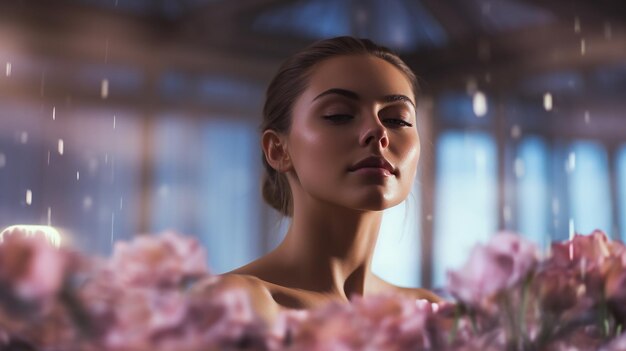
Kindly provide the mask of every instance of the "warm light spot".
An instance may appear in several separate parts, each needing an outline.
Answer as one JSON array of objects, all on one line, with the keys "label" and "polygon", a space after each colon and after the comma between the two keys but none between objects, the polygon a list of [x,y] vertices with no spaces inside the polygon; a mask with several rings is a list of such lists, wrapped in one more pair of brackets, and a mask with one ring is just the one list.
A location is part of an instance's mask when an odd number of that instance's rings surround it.
[{"label": "warm light spot", "polygon": [[102,99],[106,99],[108,97],[109,91],[109,83],[107,79],[103,79],[101,83],[101,97]]},{"label": "warm light spot", "polygon": [[487,100],[485,94],[480,91],[477,91],[473,96],[472,104],[473,106],[473,110],[474,114],[478,117],[482,117],[486,115],[488,109],[487,104]]},{"label": "warm light spot", "polygon": [[514,125],[511,129],[511,137],[515,139],[517,139],[521,136],[522,130],[521,132],[521,127],[518,125]]},{"label": "warm light spot", "polygon": [[551,94],[549,93],[545,93],[543,97],[543,101],[544,109],[547,111],[551,111],[553,107],[553,99]]},{"label": "warm light spot", "polygon": [[36,235],[40,235],[47,239],[50,243],[56,247],[60,247],[61,243],[61,236],[57,229],[53,227],[49,226],[37,225],[13,225],[3,230],[0,234],[0,244],[4,242],[4,236],[9,235],[16,232],[28,237],[31,237]]}]

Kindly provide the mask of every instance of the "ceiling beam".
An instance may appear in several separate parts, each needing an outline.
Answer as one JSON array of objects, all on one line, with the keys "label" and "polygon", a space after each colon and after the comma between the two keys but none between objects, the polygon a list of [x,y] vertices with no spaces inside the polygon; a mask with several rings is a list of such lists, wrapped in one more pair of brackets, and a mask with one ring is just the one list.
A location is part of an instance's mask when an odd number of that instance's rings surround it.
[{"label": "ceiling beam", "polygon": [[539,26],[513,32],[506,32],[483,38],[483,42],[490,46],[488,58],[481,57],[478,52],[482,40],[477,38],[460,42],[451,43],[447,48],[424,50],[412,55],[404,55],[405,60],[427,83],[426,87],[434,91],[453,88],[463,89],[469,77],[475,79],[480,85],[503,89],[514,89],[520,80],[530,75],[570,69],[582,69],[626,61],[626,32],[614,32],[609,39],[601,28],[590,28],[584,38],[574,32],[573,27],[565,26],[561,23],[554,23],[547,26]]}]

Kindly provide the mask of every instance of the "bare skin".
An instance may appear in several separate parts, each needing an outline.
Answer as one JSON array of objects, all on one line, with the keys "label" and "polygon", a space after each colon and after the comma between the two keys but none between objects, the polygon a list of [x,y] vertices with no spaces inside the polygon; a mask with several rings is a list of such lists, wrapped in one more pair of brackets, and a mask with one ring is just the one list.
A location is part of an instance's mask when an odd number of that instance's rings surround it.
[{"label": "bare skin", "polygon": [[[265,131],[262,137],[263,150],[270,166],[287,176],[293,196],[293,219],[283,242],[273,251],[249,264],[222,276],[240,286],[243,279],[258,304],[272,311],[279,307],[296,308],[311,308],[330,301],[349,301],[352,296],[365,296],[394,292],[438,302],[439,297],[426,290],[397,287],[372,274],[371,263],[384,209],[397,205],[408,197],[415,175],[420,152],[419,137],[416,127],[415,100],[410,84],[400,70],[384,60],[371,56],[336,56],[313,67],[308,86],[294,104],[291,129],[288,134],[281,134],[271,130]],[[369,156],[382,157],[392,165],[393,171],[389,174],[355,171],[354,165]]]}]

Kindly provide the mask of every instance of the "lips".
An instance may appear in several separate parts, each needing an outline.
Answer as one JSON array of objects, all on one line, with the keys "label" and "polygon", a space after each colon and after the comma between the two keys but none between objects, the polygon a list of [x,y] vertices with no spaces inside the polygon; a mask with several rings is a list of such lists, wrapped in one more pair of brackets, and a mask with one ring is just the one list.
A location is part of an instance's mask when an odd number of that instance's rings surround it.
[{"label": "lips", "polygon": [[370,156],[358,162],[348,170],[352,172],[360,169],[367,168],[378,168],[386,170],[390,173],[395,175],[395,169],[387,160],[382,157],[376,156]]}]

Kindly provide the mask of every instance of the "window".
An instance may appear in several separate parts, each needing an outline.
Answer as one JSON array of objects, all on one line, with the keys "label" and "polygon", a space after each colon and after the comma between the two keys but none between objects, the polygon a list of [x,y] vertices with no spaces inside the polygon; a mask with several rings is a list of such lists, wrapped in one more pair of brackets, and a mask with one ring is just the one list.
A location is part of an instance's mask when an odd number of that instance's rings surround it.
[{"label": "window", "polygon": [[486,241],[497,229],[497,179],[496,150],[493,138],[486,133],[476,132],[455,132],[444,132],[438,140],[436,155],[437,160],[434,229],[434,270],[433,279],[434,287],[442,287],[445,283],[447,269],[459,267],[466,259],[473,246],[479,241]]},{"label": "window", "polygon": [[523,139],[518,148],[517,157],[514,163],[514,171],[516,178],[517,216],[517,232],[536,243],[539,247],[543,248],[550,243],[550,225],[551,221],[549,173],[549,151],[548,146],[542,138],[534,136],[530,136]]},{"label": "window", "polygon": [[207,251],[211,269],[216,273],[222,273],[249,262],[261,254],[262,243],[261,238],[259,177],[260,162],[254,126],[247,123],[225,120],[194,120],[178,116],[167,116],[159,121],[155,132],[156,178],[152,196],[153,200],[152,231],[157,232],[169,229],[198,237]]},{"label": "window", "polygon": [[589,141],[575,141],[570,147],[570,152],[565,166],[568,170],[569,176],[567,180],[570,194],[570,214],[574,224],[574,228],[577,233],[587,234],[597,229],[603,230],[609,234],[613,231],[612,220],[612,209],[610,191],[610,183],[608,171],[608,157],[605,149],[600,143]]}]

